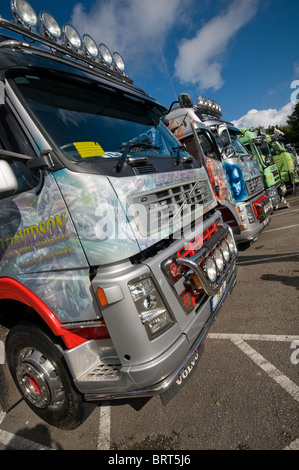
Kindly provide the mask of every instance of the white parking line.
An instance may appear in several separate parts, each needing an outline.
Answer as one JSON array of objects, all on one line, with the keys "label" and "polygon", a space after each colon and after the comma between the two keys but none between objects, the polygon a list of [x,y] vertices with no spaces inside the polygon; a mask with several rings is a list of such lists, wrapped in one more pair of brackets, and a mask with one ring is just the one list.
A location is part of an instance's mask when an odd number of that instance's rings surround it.
[{"label": "white parking line", "polygon": [[299,224],[294,224],[296,225],[285,226],[287,227],[282,227],[274,229],[269,229],[268,228],[267,233],[275,231],[284,230],[292,228],[297,227],[299,226]]},{"label": "white parking line", "polygon": [[[0,429],[0,444],[7,446],[11,449],[20,450],[52,450],[52,449],[22,437],[18,436],[6,431]],[[4,412],[0,412],[0,425],[1,425],[6,415]]]},{"label": "white parking line", "polygon": [[108,402],[103,406],[101,406],[100,415],[100,421],[98,439],[97,450],[110,450],[110,430],[111,426],[110,413],[110,409],[109,402]]},{"label": "white parking line", "polygon": [[255,260],[241,261],[237,261],[238,266],[239,265],[252,264],[257,264],[263,261],[272,261],[278,259],[291,258],[298,257],[299,255],[299,253],[291,253],[293,254],[289,254],[285,255],[279,254],[275,256],[266,258],[258,258]]},{"label": "white parking line", "polygon": [[297,385],[282,373],[272,364],[268,361],[253,348],[243,340],[254,340],[291,342],[299,340],[299,336],[283,335],[269,335],[223,334],[209,334],[207,338],[218,339],[229,339],[238,347],[270,377],[289,393],[295,400],[299,402],[299,386]]},{"label": "white parking line", "polygon": [[279,213],[275,213],[271,215],[271,218],[275,218],[276,217],[286,215],[293,212],[298,212],[299,210],[299,209],[295,209],[293,210],[289,210]]},{"label": "white parking line", "polygon": [[283,450],[299,450],[299,439],[297,439],[288,446]]}]

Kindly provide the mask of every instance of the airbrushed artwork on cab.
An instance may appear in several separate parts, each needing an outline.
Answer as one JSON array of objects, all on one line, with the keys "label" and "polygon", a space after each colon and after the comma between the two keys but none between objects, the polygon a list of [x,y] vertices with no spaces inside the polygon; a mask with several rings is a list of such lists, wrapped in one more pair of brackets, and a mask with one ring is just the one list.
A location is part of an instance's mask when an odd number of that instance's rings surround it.
[{"label": "airbrushed artwork on cab", "polygon": [[[129,204],[130,196],[146,194],[152,191],[157,191],[161,188],[166,188],[178,184],[186,184],[199,178],[208,180],[203,169],[145,175],[130,177],[119,178],[90,174],[75,173],[65,169],[55,173],[55,177],[66,203],[90,265],[104,265],[134,256],[163,238],[168,238],[172,230],[169,226],[164,229],[158,230],[150,236],[143,236],[138,227],[138,212],[136,207],[132,208]],[[210,200],[207,210],[212,208],[215,204],[214,198]]]},{"label": "airbrushed artwork on cab", "polygon": [[216,198],[219,203],[226,201],[233,202],[232,192],[230,190],[230,184],[226,172],[223,168],[222,163],[219,161],[209,157],[205,157],[206,168],[215,191]]},{"label": "airbrushed artwork on cab", "polygon": [[82,318],[93,319],[95,315],[90,308],[92,301],[89,278],[89,267],[69,214],[56,183],[50,174],[45,179],[42,191],[37,195],[34,190],[28,191],[6,199],[0,203],[0,268],[1,276],[15,279],[32,291],[55,313],[61,322],[78,321]]},{"label": "airbrushed artwork on cab", "polygon": [[228,182],[234,202],[244,201],[248,196],[246,185],[246,182],[253,179],[261,176],[260,170],[256,161],[251,159],[247,159],[243,161],[238,160],[234,158],[231,158],[224,163],[223,167],[226,172]]}]

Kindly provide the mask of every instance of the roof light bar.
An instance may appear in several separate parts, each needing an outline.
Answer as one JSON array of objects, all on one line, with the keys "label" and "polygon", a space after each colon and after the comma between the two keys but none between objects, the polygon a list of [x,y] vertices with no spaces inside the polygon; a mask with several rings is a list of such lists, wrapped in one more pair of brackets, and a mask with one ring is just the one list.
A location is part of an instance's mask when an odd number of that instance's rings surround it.
[{"label": "roof light bar", "polygon": [[55,19],[52,15],[45,11],[42,11],[39,16],[39,20],[40,28],[42,35],[49,37],[52,39],[56,40],[60,39],[62,35],[62,31],[59,25]]},{"label": "roof light bar", "polygon": [[103,61],[109,66],[111,66],[113,62],[113,58],[111,53],[109,49],[105,44],[101,43],[99,46],[99,48]]},{"label": "roof light bar", "polygon": [[123,59],[119,53],[115,51],[113,54],[113,57],[114,63],[116,67],[119,72],[123,73],[125,69],[125,65]]},{"label": "roof light bar", "polygon": [[197,99],[197,105],[201,112],[204,112],[213,115],[218,116],[222,116],[221,111],[221,106],[213,100],[207,99],[201,96],[200,95]]},{"label": "roof light bar", "polygon": [[83,46],[83,43],[81,38],[79,34],[75,28],[71,25],[67,24],[63,26],[63,28],[64,40],[66,44],[67,45],[75,49],[76,50],[81,50]]},{"label": "roof light bar", "polygon": [[83,37],[83,47],[86,54],[91,57],[95,59],[99,57],[99,49],[93,38],[89,35],[88,34],[84,34]]},{"label": "roof light bar", "polygon": [[28,29],[35,28],[37,25],[38,19],[36,14],[34,10],[29,3],[25,0],[11,0],[11,4],[10,7],[16,22],[21,23],[24,27]]}]

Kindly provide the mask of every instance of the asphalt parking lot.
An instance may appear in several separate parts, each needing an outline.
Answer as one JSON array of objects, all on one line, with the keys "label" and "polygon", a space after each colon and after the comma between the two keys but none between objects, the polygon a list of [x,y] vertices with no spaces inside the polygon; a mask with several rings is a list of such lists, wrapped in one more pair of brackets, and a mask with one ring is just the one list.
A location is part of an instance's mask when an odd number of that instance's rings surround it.
[{"label": "asphalt parking lot", "polygon": [[[165,408],[158,397],[144,400],[122,401],[98,404],[93,413],[80,427],[72,431],[62,431],[48,425],[37,417],[21,399],[7,372],[6,366],[0,365],[1,398],[0,403],[0,450],[20,449],[87,450],[135,451],[140,450],[176,451],[187,450],[299,450],[299,235],[299,194],[286,197],[291,207],[282,206],[272,215],[271,221],[257,241],[246,250],[239,252],[237,284],[232,294],[226,300],[205,341],[205,350],[194,373],[183,389]],[[2,327],[0,331],[0,340],[4,340],[6,332]]]}]

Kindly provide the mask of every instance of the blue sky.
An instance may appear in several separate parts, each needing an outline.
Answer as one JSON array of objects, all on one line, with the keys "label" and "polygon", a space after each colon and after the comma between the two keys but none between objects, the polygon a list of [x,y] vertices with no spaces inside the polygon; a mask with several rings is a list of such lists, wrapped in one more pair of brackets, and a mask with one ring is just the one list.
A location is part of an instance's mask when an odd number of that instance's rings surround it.
[{"label": "blue sky", "polygon": [[[74,0],[53,1],[43,0],[30,0],[30,4],[38,14],[41,10],[48,10],[61,25],[70,21],[80,34],[89,33],[98,43],[105,42],[111,51],[119,51],[126,62],[126,72],[134,81],[135,85],[143,89],[167,108],[180,92],[189,93],[195,102],[198,94],[217,101],[222,107],[223,118],[240,126],[281,125],[293,111],[294,91],[299,90],[299,0],[85,0],[81,3]],[[0,15],[11,20],[10,0],[1,0]]]}]

